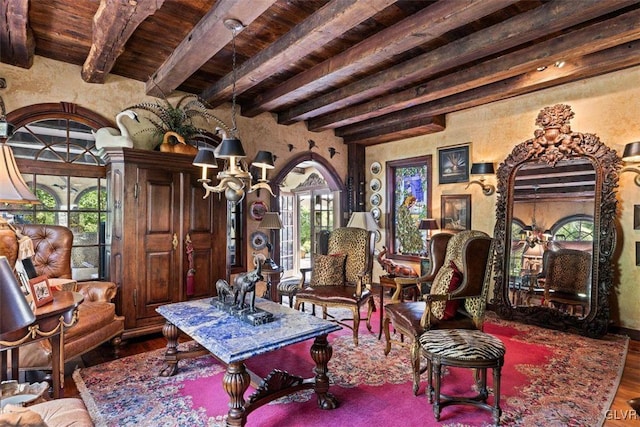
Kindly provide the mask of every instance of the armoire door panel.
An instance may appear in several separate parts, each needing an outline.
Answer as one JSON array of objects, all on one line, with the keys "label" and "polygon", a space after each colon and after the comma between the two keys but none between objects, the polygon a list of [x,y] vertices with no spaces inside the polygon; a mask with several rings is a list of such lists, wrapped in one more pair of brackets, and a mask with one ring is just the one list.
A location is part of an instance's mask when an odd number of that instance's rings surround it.
[{"label": "armoire door panel", "polygon": [[175,189],[173,181],[154,181],[146,181],[146,203],[147,207],[146,212],[146,228],[148,233],[165,233],[172,232],[175,226],[174,209],[174,204],[171,202],[175,200]]}]

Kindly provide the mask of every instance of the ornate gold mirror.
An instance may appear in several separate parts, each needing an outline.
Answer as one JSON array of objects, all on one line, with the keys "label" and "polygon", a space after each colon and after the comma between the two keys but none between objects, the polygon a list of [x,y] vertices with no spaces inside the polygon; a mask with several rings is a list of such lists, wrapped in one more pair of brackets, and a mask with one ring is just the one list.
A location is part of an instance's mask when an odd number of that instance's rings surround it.
[{"label": "ornate gold mirror", "polygon": [[501,317],[522,321],[556,329],[568,330],[595,337],[605,334],[609,323],[609,295],[612,285],[612,271],[611,258],[616,244],[614,222],[617,203],[615,193],[621,161],[617,154],[602,143],[596,135],[571,131],[570,122],[574,115],[569,106],[560,104],[542,109],[537,118],[534,138],[518,144],[500,166],[497,173],[498,180],[495,235],[496,241],[496,281],[492,303]]}]

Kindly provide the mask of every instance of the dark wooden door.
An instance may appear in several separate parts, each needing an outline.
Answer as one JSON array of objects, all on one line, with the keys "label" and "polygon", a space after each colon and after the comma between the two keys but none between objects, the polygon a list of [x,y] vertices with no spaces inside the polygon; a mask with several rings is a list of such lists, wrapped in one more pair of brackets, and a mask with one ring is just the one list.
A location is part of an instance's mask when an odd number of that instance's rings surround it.
[{"label": "dark wooden door", "polygon": [[137,253],[135,259],[138,267],[137,284],[134,294],[137,324],[141,326],[140,320],[159,316],[155,310],[158,306],[179,301],[182,282],[180,263],[182,247],[181,242],[181,219],[180,206],[182,190],[181,174],[160,169],[139,167],[137,171]]}]

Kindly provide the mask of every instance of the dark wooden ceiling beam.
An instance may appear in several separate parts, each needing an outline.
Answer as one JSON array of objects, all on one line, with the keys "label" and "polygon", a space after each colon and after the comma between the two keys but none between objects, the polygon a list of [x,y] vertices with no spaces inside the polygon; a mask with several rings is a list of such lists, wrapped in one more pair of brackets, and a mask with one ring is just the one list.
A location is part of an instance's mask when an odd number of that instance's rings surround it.
[{"label": "dark wooden ceiling beam", "polygon": [[198,23],[146,83],[146,95],[160,97],[164,94],[169,94],[206,63],[212,57],[226,46],[232,40],[232,32],[224,26],[224,20],[230,18],[238,20],[245,26],[250,24],[270,7],[277,0],[257,0],[249,2],[240,2],[236,0],[218,0],[202,19]]},{"label": "dark wooden ceiling beam", "polygon": [[[336,129],[336,135],[348,140],[352,143],[359,143],[358,134],[364,134],[378,128],[383,128],[389,120],[396,120],[402,116],[410,120],[421,117],[425,120],[430,117],[470,108],[552,87],[569,82],[596,76],[634,66],[640,65],[640,41],[635,41],[594,53],[569,62],[562,68],[549,69],[544,72],[535,71],[437,100],[412,108],[358,123],[358,124]],[[378,142],[369,141],[368,146]]]},{"label": "dark wooden ceiling beam", "polygon": [[568,60],[635,40],[640,39],[640,9],[596,24],[514,52],[449,75],[428,82],[424,84],[353,106],[309,120],[308,125],[309,130],[320,131],[347,125],[387,114],[488,84],[525,73],[536,68],[550,66],[560,60]]},{"label": "dark wooden ceiling beam", "polygon": [[370,129],[353,136],[348,136],[343,139],[344,143],[349,144],[356,142],[360,145],[372,145],[399,140],[407,138],[445,131],[445,114],[433,117],[420,117],[413,119],[408,119],[400,120],[400,118],[386,121],[382,126]]},{"label": "dark wooden ceiling beam", "polygon": [[321,96],[317,97],[279,113],[278,122],[282,124],[290,124],[296,121],[305,120],[363,102],[418,81],[423,81],[433,75],[498,53],[544,36],[550,33],[567,28],[638,2],[637,0],[625,0],[606,2],[595,0],[581,1],[578,9],[574,2],[560,1],[556,0],[455,41],[391,68],[363,79]]},{"label": "dark wooden ceiling beam", "polygon": [[84,63],[81,73],[83,81],[91,83],[104,83],[108,74],[111,70],[119,56],[124,52],[125,45],[138,26],[149,16],[155,13],[163,4],[165,0],[138,0],[134,2],[123,0],[101,0],[100,5],[93,19],[93,32],[91,49]]},{"label": "dark wooden ceiling beam", "polygon": [[258,95],[251,104],[243,105],[242,116],[253,117],[263,112],[276,110],[284,105],[306,98],[327,88],[337,86],[353,75],[363,72],[396,55],[433,40],[446,33],[510,5],[518,0],[450,0],[446,2],[438,2],[414,14],[366,39],[354,46],[336,55],[304,72],[298,74],[271,90]]},{"label": "dark wooden ceiling beam", "polygon": [[28,14],[29,8],[29,0],[0,0],[0,18],[0,62],[28,69],[33,65],[35,49],[35,42],[33,34],[29,24]]},{"label": "dark wooden ceiling beam", "polygon": [[[311,52],[329,42],[395,2],[395,0],[333,0],[320,9],[268,47],[246,61],[237,68],[236,93],[242,93],[281,70],[283,63],[290,63],[298,60],[306,56]],[[217,106],[231,98],[233,83],[233,73],[230,73],[203,91],[200,96],[213,106]]]}]

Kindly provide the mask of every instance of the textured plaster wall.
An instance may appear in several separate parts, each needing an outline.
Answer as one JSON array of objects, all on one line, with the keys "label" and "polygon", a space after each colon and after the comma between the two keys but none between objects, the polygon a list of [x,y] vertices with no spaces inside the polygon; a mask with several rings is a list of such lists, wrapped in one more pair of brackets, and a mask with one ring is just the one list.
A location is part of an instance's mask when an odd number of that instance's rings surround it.
[{"label": "textured plaster wall", "polygon": [[[109,75],[105,84],[88,84],[81,79],[81,67],[36,56],[32,68],[27,70],[0,63],[0,76],[7,80],[7,88],[0,91],[8,112],[28,105],[61,101],[73,103],[94,111],[115,122],[115,116],[126,107],[141,102],[156,102],[157,98],[149,97],[144,94],[145,83],[113,75]],[[266,112],[254,118],[247,118],[237,115],[237,125],[248,159],[252,159],[258,150],[270,150],[277,156],[276,169],[268,173],[268,177],[272,177],[294,156],[308,150],[308,140],[313,139],[316,143],[315,153],[329,159],[328,147],[335,147],[339,153],[329,161],[344,182],[347,170],[347,156],[341,138],[336,138],[331,131],[319,133],[308,132],[303,123],[287,126],[278,125],[274,117]],[[227,125],[231,126],[231,105],[227,104],[213,110],[213,114],[223,120]],[[148,135],[140,134],[135,136],[136,147],[148,146]],[[257,230],[258,222],[248,218],[247,223],[247,237]],[[272,197],[266,192],[261,190],[259,198],[271,207]],[[247,205],[258,198],[256,194],[247,194]],[[252,254],[252,248],[247,244],[246,254]],[[290,152],[286,144],[293,144],[294,150]],[[169,97],[173,103],[180,95]]]},{"label": "textured plaster wall", "polygon": [[[428,154],[433,155],[433,217],[440,219],[440,196],[444,194],[472,194],[472,228],[484,231],[492,235],[495,222],[495,209],[496,195],[484,196],[479,186],[473,185],[466,190],[466,183],[437,185],[437,148],[471,142],[470,162],[495,162],[496,166],[509,154],[515,145],[533,137],[536,116],[542,108],[560,103],[570,105],[575,114],[571,124],[573,130],[598,135],[602,141],[621,155],[626,143],[640,140],[640,66],[497,102],[446,115],[446,131],[438,133],[366,148],[366,165],[378,160],[382,163],[384,176],[384,162]],[[633,206],[640,203],[640,188],[633,183],[634,173],[621,173],[618,193],[619,253],[614,260],[618,273],[611,300],[613,322],[622,327],[640,330],[640,267],[636,266],[635,242],[640,240],[640,230],[633,230]],[[384,213],[381,219],[383,229],[387,218]],[[495,185],[495,177],[489,177],[488,181]],[[379,267],[375,274],[381,274]],[[381,193],[386,194],[383,186]],[[384,236],[379,246],[384,243]],[[385,180],[381,178],[384,187]]]}]

